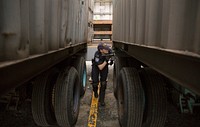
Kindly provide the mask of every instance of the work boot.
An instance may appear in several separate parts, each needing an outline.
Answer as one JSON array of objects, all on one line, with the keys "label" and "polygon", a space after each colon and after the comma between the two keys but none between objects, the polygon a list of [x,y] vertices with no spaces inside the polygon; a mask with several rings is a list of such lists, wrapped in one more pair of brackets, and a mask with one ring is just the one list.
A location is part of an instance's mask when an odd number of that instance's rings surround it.
[{"label": "work boot", "polygon": [[105,106],[105,101],[104,103],[105,95],[106,85],[107,85],[106,81],[105,81],[101,83],[100,94],[99,101],[101,106]]},{"label": "work boot", "polygon": [[99,101],[101,106],[105,106],[104,97],[105,99],[105,89],[104,91],[100,90],[100,94]]},{"label": "work boot", "polygon": [[93,90],[95,98],[98,98],[98,84],[93,84]]}]

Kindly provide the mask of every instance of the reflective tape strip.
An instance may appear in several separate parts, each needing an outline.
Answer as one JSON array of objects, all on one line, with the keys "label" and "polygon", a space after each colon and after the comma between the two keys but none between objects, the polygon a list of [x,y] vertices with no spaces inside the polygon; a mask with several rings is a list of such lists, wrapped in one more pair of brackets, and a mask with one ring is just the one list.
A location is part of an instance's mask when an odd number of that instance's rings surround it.
[{"label": "reflective tape strip", "polygon": [[[96,127],[97,116],[98,110],[98,98],[95,98],[94,96],[94,92],[92,92],[93,94],[91,103],[90,112],[88,119],[88,127]],[[99,93],[99,88],[98,90],[98,95]]]}]

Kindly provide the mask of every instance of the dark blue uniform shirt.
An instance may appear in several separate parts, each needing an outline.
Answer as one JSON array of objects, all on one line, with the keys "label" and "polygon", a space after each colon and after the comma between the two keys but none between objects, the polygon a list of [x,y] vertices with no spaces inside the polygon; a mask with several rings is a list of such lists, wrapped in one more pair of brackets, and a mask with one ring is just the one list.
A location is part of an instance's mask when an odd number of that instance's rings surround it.
[{"label": "dark blue uniform shirt", "polygon": [[106,59],[104,55],[103,57],[100,51],[96,51],[94,55],[94,57],[92,67],[92,76],[93,84],[98,84],[99,80],[99,74],[100,76],[100,81],[106,81],[108,73],[108,64],[101,70],[99,70],[98,65],[102,64],[105,60],[106,62]]}]

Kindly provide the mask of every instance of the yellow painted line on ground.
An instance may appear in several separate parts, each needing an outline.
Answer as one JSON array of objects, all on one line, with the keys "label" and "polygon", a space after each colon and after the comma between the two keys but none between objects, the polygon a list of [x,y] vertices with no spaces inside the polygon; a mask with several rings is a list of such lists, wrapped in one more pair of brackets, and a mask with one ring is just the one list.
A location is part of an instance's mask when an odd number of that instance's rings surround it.
[{"label": "yellow painted line on ground", "polygon": [[[94,96],[94,92],[92,92],[93,94],[91,103],[90,112],[88,119],[88,127],[96,127],[97,118],[98,110],[98,98],[95,98]],[[99,93],[99,88],[98,90],[98,95]]]}]

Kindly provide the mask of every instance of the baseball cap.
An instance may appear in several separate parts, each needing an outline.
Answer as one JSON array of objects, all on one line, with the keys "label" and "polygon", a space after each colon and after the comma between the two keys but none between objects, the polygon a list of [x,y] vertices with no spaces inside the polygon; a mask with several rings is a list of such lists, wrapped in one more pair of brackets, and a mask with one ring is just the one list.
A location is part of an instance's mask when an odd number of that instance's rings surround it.
[{"label": "baseball cap", "polygon": [[105,43],[104,42],[100,42],[98,45],[97,49],[98,47],[98,50],[106,49],[104,50],[111,50],[109,46]]}]

